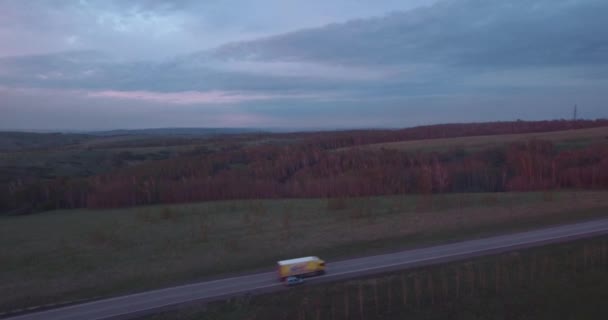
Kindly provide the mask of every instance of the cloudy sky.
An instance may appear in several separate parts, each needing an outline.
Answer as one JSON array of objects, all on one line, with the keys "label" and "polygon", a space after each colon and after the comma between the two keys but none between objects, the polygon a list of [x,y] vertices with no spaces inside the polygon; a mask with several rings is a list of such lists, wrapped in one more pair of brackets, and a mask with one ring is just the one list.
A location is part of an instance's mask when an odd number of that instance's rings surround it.
[{"label": "cloudy sky", "polygon": [[569,118],[576,103],[584,118],[608,118],[608,0],[306,0],[163,0],[0,0],[0,129],[77,130],[160,127],[231,127],[296,128],[406,127],[421,124],[496,120]]}]

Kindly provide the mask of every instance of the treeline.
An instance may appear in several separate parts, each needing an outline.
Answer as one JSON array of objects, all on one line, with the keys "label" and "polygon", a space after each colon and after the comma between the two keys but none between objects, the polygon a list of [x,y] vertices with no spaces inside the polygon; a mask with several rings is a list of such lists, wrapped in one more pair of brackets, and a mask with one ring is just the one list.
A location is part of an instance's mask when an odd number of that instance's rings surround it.
[{"label": "treeline", "polygon": [[328,152],[320,148],[289,147],[285,148],[262,147],[205,157],[194,157],[165,160],[84,179],[66,179],[31,185],[23,189],[16,183],[9,186],[10,204],[14,208],[25,203],[37,203],[45,205],[44,209],[88,207],[94,208],[231,199],[318,197],[349,197],[409,193],[524,191],[569,188],[595,189],[608,187],[608,145],[598,145],[576,150],[559,151],[549,142],[531,141],[526,143],[513,144],[506,148],[490,150],[468,154],[462,150],[428,154],[410,154],[390,150],[368,151],[354,149],[340,152]]},{"label": "treeline", "polygon": [[[110,173],[84,178],[64,178],[45,181],[19,179],[0,186],[0,208],[3,212],[24,213],[39,210],[86,207],[93,208],[233,199],[317,197],[349,197],[413,193],[474,192],[526,191],[568,188],[595,189],[608,187],[608,143],[571,150],[558,150],[552,143],[544,141],[530,141],[493,149],[474,152],[459,149],[438,153],[421,153],[415,154],[394,150],[332,149],[343,147],[344,143],[324,142],[313,143],[309,136],[303,142],[285,146],[262,145],[245,148],[231,148],[220,152],[179,157],[116,170]],[[445,125],[445,132],[438,130],[434,134],[446,134],[452,127],[455,133],[480,132],[470,129],[464,130],[465,125]],[[534,129],[541,126],[522,123],[520,128]],[[572,125],[568,122],[546,122],[550,124]],[[329,141],[337,141],[333,135],[329,134]],[[488,125],[488,131],[497,130]],[[521,125],[514,121],[511,126]]]}]

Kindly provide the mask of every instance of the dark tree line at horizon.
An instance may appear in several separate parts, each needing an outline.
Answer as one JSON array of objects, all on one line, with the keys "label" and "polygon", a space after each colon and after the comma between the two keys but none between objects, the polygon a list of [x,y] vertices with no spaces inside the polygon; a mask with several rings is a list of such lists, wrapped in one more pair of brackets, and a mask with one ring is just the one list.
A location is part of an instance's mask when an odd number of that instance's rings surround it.
[{"label": "dark tree line at horizon", "polygon": [[608,121],[546,121],[445,125],[391,131],[392,136],[385,131],[357,131],[302,134],[300,142],[285,146],[263,145],[241,148],[230,148],[221,152],[186,156],[147,163],[85,178],[59,178],[51,180],[15,181],[0,186],[0,209],[6,212],[26,212],[64,208],[106,208],[156,204],[237,199],[327,197],[352,197],[414,193],[423,194],[454,192],[491,192],[569,189],[608,189],[608,144],[602,143],[578,149],[560,150],[548,141],[527,141],[475,152],[459,149],[429,153],[411,153],[395,150],[374,150],[358,148],[338,149],[379,142],[410,140],[445,137],[550,131],[608,125]]}]

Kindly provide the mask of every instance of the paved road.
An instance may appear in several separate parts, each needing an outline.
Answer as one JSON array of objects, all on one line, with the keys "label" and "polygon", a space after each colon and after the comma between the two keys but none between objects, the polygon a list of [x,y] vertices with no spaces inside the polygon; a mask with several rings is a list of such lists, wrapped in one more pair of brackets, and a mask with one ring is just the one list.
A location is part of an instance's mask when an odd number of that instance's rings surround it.
[{"label": "paved road", "polygon": [[[527,232],[461,242],[387,254],[334,262],[328,261],[328,274],[314,278],[309,278],[308,283],[316,283],[356,277],[371,274],[462,259],[472,257],[553,243],[569,241],[608,233],[608,219],[598,220],[543,229]],[[288,289],[280,285],[274,272],[267,272],[198,283],[129,295],[86,303],[9,318],[11,320],[26,320],[43,319],[47,320],[98,319],[126,319],[167,309],[173,306],[189,302],[218,299],[250,292],[262,292]]]}]

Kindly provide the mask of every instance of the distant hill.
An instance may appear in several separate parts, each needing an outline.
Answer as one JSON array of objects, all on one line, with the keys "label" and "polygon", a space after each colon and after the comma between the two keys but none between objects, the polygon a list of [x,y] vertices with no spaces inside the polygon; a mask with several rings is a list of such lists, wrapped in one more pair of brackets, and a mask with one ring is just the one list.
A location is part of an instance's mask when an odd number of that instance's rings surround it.
[{"label": "distant hill", "polygon": [[84,134],[60,133],[45,133],[23,132],[0,132],[0,151],[8,151],[26,149],[30,149],[49,148],[60,147],[77,144],[92,138],[92,136]]},{"label": "distant hill", "polygon": [[229,134],[258,133],[265,132],[260,129],[236,128],[151,128],[149,129],[124,129],[104,131],[100,131],[86,132],[89,134],[99,136],[108,136],[131,135],[156,135],[165,136],[169,135],[190,136],[211,136]]},{"label": "distant hill", "polygon": [[159,137],[183,139],[204,138],[225,135],[259,133],[269,132],[258,129],[236,128],[152,128],[150,129],[123,129],[103,131],[55,132],[15,131],[0,131],[0,152],[7,152],[21,150],[33,150],[40,149],[59,148],[78,145],[88,145],[91,143],[98,144],[106,142],[114,142],[113,137],[132,140],[135,139],[139,141],[159,138]]}]

